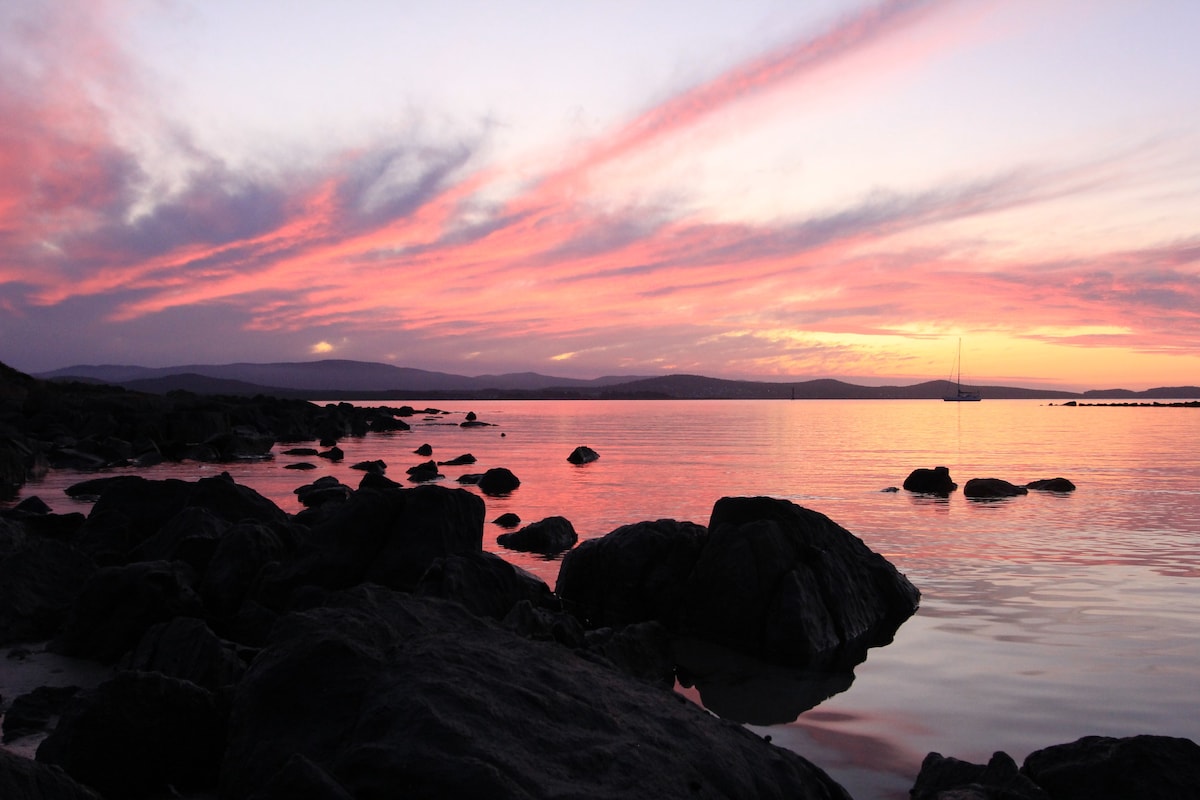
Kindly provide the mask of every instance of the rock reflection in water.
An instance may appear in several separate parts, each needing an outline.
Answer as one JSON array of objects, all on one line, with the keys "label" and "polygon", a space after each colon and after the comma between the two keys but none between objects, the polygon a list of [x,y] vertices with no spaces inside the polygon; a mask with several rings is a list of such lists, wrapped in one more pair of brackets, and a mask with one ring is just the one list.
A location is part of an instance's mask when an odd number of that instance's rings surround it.
[{"label": "rock reflection in water", "polygon": [[804,712],[850,687],[854,679],[853,667],[801,668],[772,664],[709,642],[693,639],[680,639],[673,643],[679,684],[685,688],[695,688],[704,707],[720,717],[752,725],[774,725],[792,723]]}]

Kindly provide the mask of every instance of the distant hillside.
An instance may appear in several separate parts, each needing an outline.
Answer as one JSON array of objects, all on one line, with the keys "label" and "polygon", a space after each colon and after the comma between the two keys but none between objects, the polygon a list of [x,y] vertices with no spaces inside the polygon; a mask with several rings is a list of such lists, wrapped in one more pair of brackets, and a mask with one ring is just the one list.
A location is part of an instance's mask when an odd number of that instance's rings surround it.
[{"label": "distant hillside", "polygon": [[[377,363],[341,360],[287,363],[207,365],[154,368],[117,365],[73,366],[37,376],[46,379],[103,382],[153,394],[181,390],[202,394],[249,395],[261,394],[312,399],[360,399],[364,400],[415,399],[528,398],[829,399],[939,399],[952,391],[953,384],[942,379],[905,386],[862,386],[830,378],[789,381],[739,381],[684,374],[651,377],[610,376],[589,380],[553,377],[531,372],[471,377]],[[980,386],[984,399],[1104,400],[1200,399],[1200,387],[1164,387],[1138,392],[1121,389],[1095,390],[1081,393],[1005,386]]]}]

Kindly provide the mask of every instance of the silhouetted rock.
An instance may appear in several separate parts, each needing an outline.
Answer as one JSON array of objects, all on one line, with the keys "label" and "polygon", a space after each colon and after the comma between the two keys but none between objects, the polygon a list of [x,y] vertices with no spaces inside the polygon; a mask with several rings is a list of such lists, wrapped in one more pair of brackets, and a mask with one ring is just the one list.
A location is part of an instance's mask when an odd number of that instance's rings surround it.
[{"label": "silhouetted rock", "polygon": [[412,482],[427,482],[439,479],[445,477],[439,472],[437,464],[431,460],[421,464],[411,467],[406,470],[409,477],[408,480]]},{"label": "silhouetted rock", "polygon": [[317,507],[329,502],[345,502],[349,497],[353,490],[332,476],[322,476],[311,483],[297,488],[293,490],[301,504],[307,508]]},{"label": "silhouetted rock", "polygon": [[421,577],[413,591],[418,596],[435,597],[456,601],[477,615],[503,620],[518,602],[525,600],[537,607],[559,610],[562,604],[541,579],[491,553],[480,551],[449,556],[435,560]]},{"label": "silhouetted rock", "polygon": [[[221,797],[245,798],[287,776],[293,796],[375,796],[529,798],[567,796],[586,799],[637,796],[663,798],[847,798],[846,792],[819,769],[792,752],[775,747],[740,726],[715,718],[677,695],[629,678],[552,643],[525,639],[471,614],[455,603],[362,587],[331,598],[327,606],[283,618],[235,692],[220,786]],[[309,764],[288,763],[300,752]]]},{"label": "silhouetted rock", "polygon": [[682,632],[778,663],[805,665],[821,661],[860,661],[867,647],[890,641],[895,629],[917,609],[920,592],[884,558],[826,516],[783,500],[764,497],[725,498],[714,505],[704,546],[686,588],[681,621]]},{"label": "silhouetted rock", "polygon": [[303,471],[308,471],[317,469],[317,466],[308,462],[299,462],[295,463],[284,465],[284,469]]},{"label": "silhouetted rock", "polygon": [[426,442],[413,451],[417,455],[424,457],[428,457],[432,455],[433,451],[432,446]]},{"label": "silhouetted rock", "polygon": [[[28,693],[14,698],[3,718],[3,742],[7,744],[17,739],[36,733],[47,731],[52,720],[60,715],[70,702],[81,690],[76,686],[61,686],[57,687],[41,686]],[[0,797],[8,797],[0,793]]]},{"label": "silhouetted rock", "polygon": [[352,469],[360,470],[364,471],[382,473],[386,472],[387,465],[383,460],[375,459],[377,460],[361,461],[352,465]]},{"label": "silhouetted rock", "polygon": [[395,488],[400,488],[401,484],[389,478],[382,474],[374,472],[367,472],[359,482],[358,489],[375,489],[377,490]]},{"label": "silhouetted rock", "polygon": [[578,465],[589,463],[598,459],[599,455],[596,451],[589,447],[585,446],[577,446],[569,455],[567,459],[570,463]]},{"label": "silhouetted rock", "polygon": [[78,783],[57,766],[45,764],[4,751],[0,749],[0,796],[7,800],[104,800],[91,789]]},{"label": "silhouetted rock", "polygon": [[328,450],[317,453],[317,456],[335,462],[339,462],[344,459],[344,451],[339,447],[333,444]]},{"label": "silhouetted rock", "polygon": [[509,469],[502,467],[496,467],[488,470],[480,477],[477,484],[483,493],[490,496],[504,495],[512,492],[520,486],[520,480]]},{"label": "silhouetted rock", "polygon": [[934,753],[928,754],[924,759],[910,795],[911,800],[1042,800],[1056,800],[1026,776],[1021,774],[1012,758],[1003,752],[996,752],[987,765],[979,765]]},{"label": "silhouetted rock", "polygon": [[1061,477],[1037,480],[1028,483],[1025,485],[1027,489],[1033,490],[1055,492],[1069,492],[1077,490],[1075,484],[1068,479]]},{"label": "silhouetted rock", "polygon": [[89,658],[104,663],[113,663],[138,642],[149,627],[177,616],[203,617],[203,606],[189,583],[194,578],[186,566],[178,562],[138,562],[125,566],[106,567],[96,571],[83,586],[73,605],[62,634],[49,644],[48,650],[66,655]]},{"label": "silhouetted rock", "polygon": [[912,471],[903,483],[903,488],[908,491],[925,494],[948,495],[959,487],[951,479],[948,467],[939,466],[932,469],[924,468],[918,468]]},{"label": "silhouetted rock", "polygon": [[55,730],[38,746],[37,760],[61,766],[73,779],[99,790],[106,798],[145,798],[169,796],[171,790],[192,791],[210,789],[216,785],[224,739],[225,715],[213,693],[193,683],[150,672],[124,672],[81,697],[67,709]]},{"label": "silhouetted rock", "polygon": [[963,489],[964,496],[973,499],[995,499],[1026,495],[1029,491],[1025,487],[1015,485],[1005,480],[996,478],[973,478],[968,480]]},{"label": "silhouetted rock", "polygon": [[519,515],[511,512],[507,512],[500,515],[491,522],[503,528],[514,528],[520,525],[521,521]]},{"label": "silhouetted rock", "polygon": [[602,537],[587,540],[565,555],[557,578],[556,591],[568,609],[590,628],[626,625],[654,619],[677,631],[679,625],[685,585],[699,558],[707,533],[704,527],[688,522],[657,520],[623,526]]},{"label": "silhouetted rock", "polygon": [[142,637],[123,664],[125,669],[143,672],[156,672],[170,677],[182,679],[208,689],[216,690],[236,683],[245,671],[245,666],[234,645],[217,637],[203,620],[189,617],[176,617],[170,621],[152,626]]},{"label": "silhouetted rock", "polygon": [[1071,743],[1056,745],[1033,752],[1025,760],[1022,771],[1056,800],[1124,800],[1131,797],[1140,800],[1171,800],[1200,797],[1200,746],[1189,739],[1154,735],[1142,735],[1124,738],[1088,736]]},{"label": "silhouetted rock", "polygon": [[449,460],[436,462],[440,465],[445,466],[458,466],[476,463],[477,459],[471,453],[466,453]]},{"label": "silhouetted rock", "polygon": [[295,448],[292,448],[282,451],[283,455],[293,456],[314,457],[320,453],[316,448],[306,447],[299,447]]},{"label": "silhouetted rock", "polygon": [[501,534],[497,537],[497,542],[500,546],[514,550],[551,555],[568,550],[578,541],[578,536],[569,520],[560,516],[551,516],[528,525],[514,532]]},{"label": "silhouetted rock", "polygon": [[42,640],[56,635],[65,623],[80,589],[97,568],[92,559],[69,544],[27,532],[23,524],[0,518],[0,645]]},{"label": "silhouetted rock", "polygon": [[410,591],[436,558],[482,550],[484,501],[470,491],[429,484],[408,489],[358,490],[344,503],[324,505],[305,521],[312,530],[296,555],[262,578],[273,605],[287,608],[289,594],[305,586],[336,591],[367,581]]}]

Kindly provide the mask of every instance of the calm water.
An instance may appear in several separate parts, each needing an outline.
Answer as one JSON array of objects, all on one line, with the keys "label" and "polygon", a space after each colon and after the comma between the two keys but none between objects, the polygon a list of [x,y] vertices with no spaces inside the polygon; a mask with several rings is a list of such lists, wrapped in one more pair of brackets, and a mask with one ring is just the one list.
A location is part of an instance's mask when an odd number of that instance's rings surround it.
[{"label": "calm water", "polygon": [[[383,458],[394,480],[423,459],[411,451],[428,442],[439,461],[470,452],[479,459],[472,467],[443,467],[449,485],[460,474],[505,465],[523,485],[509,498],[488,499],[488,520],[512,510],[526,523],[557,513],[570,519],[583,539],[602,535],[620,525],[645,519],[670,518],[706,523],[714,500],[726,495],[772,495],[823,512],[885,555],[922,590],[922,607],[887,647],[873,649],[849,688],[792,721],[755,728],[825,768],[857,798],[906,797],[922,758],[929,750],[981,762],[1001,748],[1020,760],[1033,749],[1090,734],[1160,733],[1200,740],[1200,411],[1187,408],[1056,407],[1035,401],[993,401],[953,405],[934,401],[547,401],[429,402],[453,414],[412,420],[413,431],[343,441],[347,461],[305,473],[282,469],[293,457],[226,466],[166,465],[146,474],[194,479],[225,469],[292,512],[300,509],[291,490],[326,473],[357,486],[354,461]],[[971,502],[958,493],[944,500],[880,491],[900,484],[912,468],[946,465],[960,485],[971,477],[1000,477],[1019,483],[1062,475],[1079,487],[1070,495],[1035,494],[999,502]],[[26,488],[60,511],[88,509],[60,492],[79,476],[57,474]],[[559,562],[500,551],[493,542],[501,530],[488,524],[484,544],[555,584]],[[597,449],[601,460],[578,468],[565,459],[577,444]],[[464,430],[456,425],[470,409],[495,426]]]}]

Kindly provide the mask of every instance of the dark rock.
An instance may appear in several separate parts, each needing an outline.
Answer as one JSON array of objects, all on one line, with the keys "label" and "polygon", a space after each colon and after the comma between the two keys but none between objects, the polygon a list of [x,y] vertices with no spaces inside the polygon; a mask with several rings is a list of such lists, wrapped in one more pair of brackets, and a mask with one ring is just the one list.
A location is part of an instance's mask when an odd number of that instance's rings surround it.
[{"label": "dark rock", "polygon": [[337,782],[323,769],[299,753],[294,753],[279,771],[269,778],[265,785],[253,794],[248,800],[295,800],[300,797],[306,800],[355,800],[342,785]]},{"label": "dark rock", "polygon": [[358,489],[373,489],[377,490],[393,488],[400,488],[401,484],[379,473],[371,472],[367,472],[359,482]]},{"label": "dark rock", "polygon": [[509,494],[520,486],[520,481],[509,469],[502,467],[488,469],[476,483],[485,495],[494,496]]},{"label": "dark rock", "polygon": [[580,465],[592,462],[599,458],[599,454],[591,448],[586,446],[578,446],[568,455],[567,460],[573,464]]},{"label": "dark rock", "polygon": [[101,494],[79,534],[78,546],[101,563],[111,565],[125,563],[131,551],[159,530],[185,507],[204,507],[220,518],[232,523],[247,519],[278,525],[287,525],[287,515],[272,502],[248,487],[239,485],[224,472],[222,475],[190,482],[175,479],[151,480],[130,476],[103,486]]},{"label": "dark rock", "polygon": [[586,645],[586,634],[579,622],[572,616],[564,612],[542,607],[536,607],[527,600],[522,600],[513,607],[501,622],[501,626],[524,638],[543,641],[551,641],[572,649],[580,649]]},{"label": "dark rock", "polygon": [[24,499],[15,506],[13,510],[24,514],[39,515],[45,515],[50,514],[52,510],[40,497],[35,496],[31,496]]},{"label": "dark rock", "polygon": [[1068,492],[1075,491],[1076,485],[1068,479],[1060,477],[1050,479],[1043,479],[1030,482],[1025,485],[1027,489],[1033,490],[1055,492]]},{"label": "dark rock", "polygon": [[974,478],[967,481],[963,489],[964,495],[971,499],[998,499],[1024,495],[1028,494],[1028,489],[1022,486],[1015,485],[1005,480],[996,478]]},{"label": "dark rock", "polygon": [[401,420],[396,419],[393,414],[385,413],[381,411],[373,416],[368,425],[368,429],[373,432],[381,432],[404,431],[410,430],[411,426],[407,423]]},{"label": "dark rock", "polygon": [[826,516],[783,500],[764,497],[725,498],[715,504],[708,528],[708,536],[686,588],[681,631],[774,662],[801,666],[824,661],[860,661],[867,647],[889,641],[896,628],[916,610],[920,592],[884,558]]},{"label": "dark rock", "polygon": [[317,466],[308,462],[299,462],[295,463],[284,465],[284,469],[299,470],[304,471],[317,469]]},{"label": "dark rock", "polygon": [[246,426],[236,426],[229,431],[220,433],[205,440],[204,444],[217,451],[219,461],[229,461],[240,459],[261,458],[269,454],[275,443],[275,438],[272,434]]},{"label": "dark rock", "polygon": [[978,765],[933,753],[926,755],[910,795],[911,800],[974,800],[1052,800],[1051,796],[1027,777],[1021,774],[1012,758],[1003,752],[996,752],[987,765]]},{"label": "dark rock", "polygon": [[92,559],[69,544],[40,536],[28,534],[22,524],[0,518],[0,645],[47,639],[58,633],[68,617],[80,589],[97,568]]},{"label": "dark rock", "polygon": [[167,676],[189,681],[199,686],[214,690],[234,684],[245,672],[245,665],[239,656],[235,646],[218,638],[202,619],[178,617],[169,622],[157,624],[148,629],[124,663],[124,667],[129,670],[160,673]]},{"label": "dark rock", "polygon": [[918,493],[940,495],[945,496],[959,488],[951,479],[948,467],[939,466],[932,469],[920,468],[913,470],[903,483],[903,488],[908,491]]},{"label": "dark rock", "polygon": [[1115,800],[1129,798],[1141,800],[1171,800],[1200,797],[1200,746],[1188,739],[1153,735],[1141,735],[1123,738],[1088,736],[1071,743],[1056,745],[1031,753],[1025,761],[1021,771],[1057,800]]},{"label": "dark rock", "polygon": [[224,738],[225,716],[213,693],[190,682],[154,673],[124,672],[85,695],[67,709],[54,732],[38,747],[37,760],[60,766],[76,780],[100,791],[105,797],[134,799],[166,796],[171,790],[192,791],[211,789],[216,784]]},{"label": "dark rock", "polygon": [[[486,797],[509,798],[571,797],[740,798],[849,798],[841,787],[802,757],[771,745],[740,726],[716,718],[678,696],[630,678],[553,643],[527,640],[471,614],[458,604],[362,587],[331,598],[329,606],[281,618],[268,644],[235,690],[219,796],[237,798],[272,789],[281,773],[290,773],[292,797],[311,796],[298,776],[313,775],[313,796],[338,797],[331,785],[354,797]],[[296,752],[310,762],[301,769],[287,767]]]},{"label": "dark rock", "polygon": [[525,600],[537,607],[559,610],[562,604],[541,579],[491,553],[480,551],[449,556],[435,560],[413,589],[413,593],[419,596],[435,597],[457,601],[477,615],[503,620],[518,602]]},{"label": "dark rock", "polygon": [[129,553],[129,561],[183,561],[194,569],[197,575],[203,574],[220,540],[232,524],[204,506],[187,506],[172,517],[154,534],[133,548]]},{"label": "dark rock", "polygon": [[492,523],[505,528],[514,528],[520,525],[521,521],[520,517],[516,514],[511,512],[507,512],[502,514],[492,521]]},{"label": "dark rock", "polygon": [[137,483],[145,479],[135,475],[121,475],[89,479],[74,483],[63,491],[70,497],[81,499],[96,499],[110,487],[123,483]]},{"label": "dark rock", "polygon": [[7,744],[22,737],[48,730],[51,726],[51,721],[60,715],[73,697],[81,691],[78,686],[66,686],[56,687],[42,686],[14,699],[3,717],[3,742]]},{"label": "dark rock", "polygon": [[332,476],[324,476],[308,484],[297,488],[293,490],[301,504],[308,508],[317,507],[329,502],[344,502],[352,495],[353,490]]},{"label": "dark rock", "polygon": [[621,626],[655,619],[671,629],[678,629],[685,586],[708,535],[704,527],[688,522],[659,520],[634,523],[617,529],[603,537],[586,540],[564,556],[555,589],[567,609],[589,627]]},{"label": "dark rock", "polygon": [[382,473],[386,472],[387,465],[384,461],[376,459],[377,460],[361,461],[352,465],[352,469],[360,470],[370,472]]},{"label": "dark rock", "polygon": [[139,562],[125,566],[100,568],[87,580],[74,603],[62,634],[49,645],[48,649],[65,655],[89,658],[105,663],[113,663],[136,644],[151,625],[181,616],[203,617],[203,606],[189,584],[192,578],[186,565],[175,562]]},{"label": "dark rock", "polygon": [[497,538],[497,542],[500,546],[514,550],[552,555],[568,550],[578,541],[578,535],[569,520],[560,516],[551,516],[528,525],[514,532],[501,534]]},{"label": "dark rock", "polygon": [[456,479],[459,484],[464,485],[478,485],[483,477],[483,473],[464,473]]},{"label": "dark rock", "polygon": [[281,560],[292,550],[292,541],[279,529],[249,520],[231,527],[220,540],[200,583],[200,593],[206,609],[214,619],[223,620],[233,615],[243,604],[263,567],[269,563]]},{"label": "dark rock", "polygon": [[431,481],[445,477],[438,470],[438,466],[434,461],[430,460],[421,464],[411,467],[406,470],[409,476],[409,481],[418,483]]},{"label": "dark rock", "polygon": [[306,447],[297,447],[282,451],[282,455],[312,457],[316,456],[320,453],[316,448]]},{"label": "dark rock", "polygon": [[587,631],[585,635],[585,646],[589,652],[601,655],[626,674],[668,690],[673,689],[676,678],[675,660],[669,631],[658,622],[644,622],[615,628],[603,628]]},{"label": "dark rock", "polygon": [[477,420],[477,415],[472,410],[466,414],[465,419],[468,422],[473,422]]},{"label": "dark rock", "polygon": [[335,445],[331,445],[328,450],[317,453],[318,457],[324,458],[334,462],[339,462],[344,459],[344,451],[339,447]]},{"label": "dark rock", "polygon": [[432,446],[428,442],[418,447],[414,452],[414,453],[423,457],[428,457],[432,455],[433,451]]},{"label": "dark rock", "polygon": [[458,466],[476,463],[477,459],[470,452],[456,457],[450,460],[436,462],[440,465],[445,466]]},{"label": "dark rock", "polygon": [[287,595],[303,586],[335,590],[369,581],[408,591],[412,589],[434,560],[450,555],[481,551],[485,507],[482,499],[470,491],[431,484],[407,489],[359,490],[345,503],[322,506],[323,517],[312,520],[312,533],[295,558],[280,566],[276,573],[264,579],[273,607],[288,607]]},{"label": "dark rock", "polygon": [[38,762],[0,749],[0,796],[6,800],[104,800],[91,789],[83,786],[70,777],[59,767]]}]

